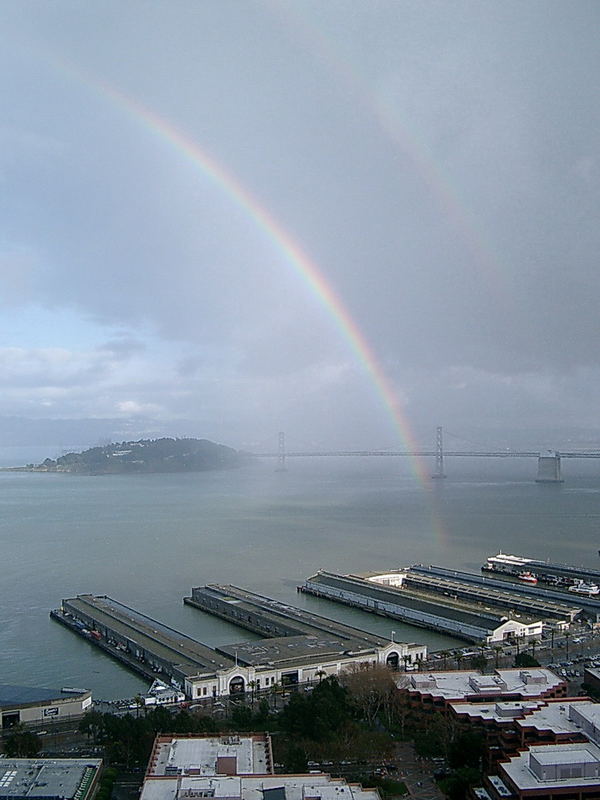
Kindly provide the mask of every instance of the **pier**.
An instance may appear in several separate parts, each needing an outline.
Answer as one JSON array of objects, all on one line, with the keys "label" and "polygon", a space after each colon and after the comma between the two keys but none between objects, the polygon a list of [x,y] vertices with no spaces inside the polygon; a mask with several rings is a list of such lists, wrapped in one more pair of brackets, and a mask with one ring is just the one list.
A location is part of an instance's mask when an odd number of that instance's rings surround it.
[{"label": "pier", "polygon": [[362,575],[344,575],[322,570],[306,580],[298,590],[415,625],[450,634],[469,641],[494,643],[508,638],[541,636],[544,622],[559,626],[570,623],[581,615],[582,609],[578,598],[536,596],[531,593],[513,592],[507,584],[467,573],[417,565],[406,569]]},{"label": "pier", "polygon": [[424,645],[395,642],[310,613],[233,586],[211,586],[195,588],[185,602],[261,634],[266,638],[212,648],[149,617],[109,597],[86,594],[63,600],[61,608],[51,612],[51,617],[150,681],[159,678],[182,690],[189,699],[205,699],[242,694],[249,688],[256,691],[311,682],[361,665],[379,663],[398,669],[400,663],[423,661],[428,653]]},{"label": "pier", "polygon": [[171,683],[182,689],[189,678],[200,673],[216,674],[217,670],[227,669],[234,665],[234,660],[199,642],[107,596],[80,595],[75,598],[63,600],[61,609],[51,612],[52,618],[64,624],[125,665],[152,681],[159,676],[170,679]]}]

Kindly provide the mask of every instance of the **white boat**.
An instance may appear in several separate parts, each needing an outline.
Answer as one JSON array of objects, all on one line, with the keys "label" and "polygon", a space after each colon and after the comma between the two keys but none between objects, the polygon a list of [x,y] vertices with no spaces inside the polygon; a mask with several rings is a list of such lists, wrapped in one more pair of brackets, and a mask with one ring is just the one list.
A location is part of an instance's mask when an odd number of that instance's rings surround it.
[{"label": "white boat", "polygon": [[568,591],[588,596],[592,596],[600,594],[600,588],[598,585],[589,583],[589,584],[582,581],[581,582],[571,586],[568,589]]}]

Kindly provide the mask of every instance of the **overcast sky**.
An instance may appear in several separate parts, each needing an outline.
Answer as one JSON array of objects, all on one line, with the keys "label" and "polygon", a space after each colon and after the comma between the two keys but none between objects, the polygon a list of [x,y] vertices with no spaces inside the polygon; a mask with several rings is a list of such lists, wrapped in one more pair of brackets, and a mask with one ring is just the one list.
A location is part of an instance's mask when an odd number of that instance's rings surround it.
[{"label": "overcast sky", "polygon": [[[105,0],[101,2],[0,0],[0,273],[0,418],[22,418],[39,432],[42,420],[78,420],[81,443],[91,444],[101,428],[109,439],[122,431],[200,435],[238,447],[274,447],[279,429],[293,446],[400,447],[409,428],[419,439],[432,441],[438,423],[457,433],[488,430],[491,445],[507,430],[589,431],[590,442],[600,442],[600,96],[600,4],[596,1],[267,0]],[[395,421],[339,314],[352,321],[400,405],[404,422]],[[307,272],[329,288],[336,302],[325,302]]]}]

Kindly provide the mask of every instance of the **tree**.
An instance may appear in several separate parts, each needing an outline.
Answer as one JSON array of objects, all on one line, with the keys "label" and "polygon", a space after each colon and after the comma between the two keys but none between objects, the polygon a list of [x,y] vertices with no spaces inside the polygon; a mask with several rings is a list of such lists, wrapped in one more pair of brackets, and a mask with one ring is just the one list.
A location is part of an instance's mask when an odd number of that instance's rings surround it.
[{"label": "tree", "polygon": [[484,741],[480,734],[473,731],[463,731],[450,744],[448,750],[448,762],[450,767],[456,769],[464,767],[472,767],[480,770],[485,750],[485,746]]},{"label": "tree", "polygon": [[537,642],[538,641],[534,638],[532,638],[531,640],[532,656],[534,660],[535,658],[535,649]]},{"label": "tree", "polygon": [[36,734],[30,731],[25,730],[22,725],[17,725],[12,730],[5,740],[4,747],[5,753],[8,757],[17,758],[34,758],[40,750],[42,745],[40,737]]},{"label": "tree", "polygon": [[341,684],[347,688],[353,701],[359,710],[365,722],[370,726],[374,724],[377,717],[391,702],[392,697],[396,694],[397,690],[396,684],[389,669],[385,665],[355,664],[341,675]]},{"label": "tree", "polygon": [[525,652],[521,652],[515,656],[515,660],[514,663],[515,667],[539,667],[540,665],[539,661],[531,656],[530,654]]},{"label": "tree", "polygon": [[495,667],[496,671],[498,669],[499,661],[499,655],[502,651],[502,647],[497,645],[493,647],[493,648],[495,656]]}]

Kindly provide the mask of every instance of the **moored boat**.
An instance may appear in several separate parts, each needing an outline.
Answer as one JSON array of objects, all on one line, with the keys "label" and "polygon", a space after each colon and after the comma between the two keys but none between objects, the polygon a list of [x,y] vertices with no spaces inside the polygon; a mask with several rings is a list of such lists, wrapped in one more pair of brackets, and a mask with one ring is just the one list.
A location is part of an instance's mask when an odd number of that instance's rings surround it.
[{"label": "moored boat", "polygon": [[532,573],[528,571],[525,571],[518,574],[518,579],[524,582],[532,584],[537,584],[538,580],[536,576]]}]

